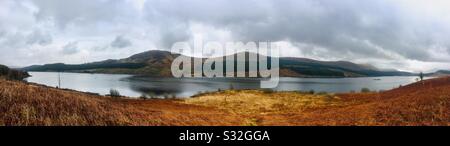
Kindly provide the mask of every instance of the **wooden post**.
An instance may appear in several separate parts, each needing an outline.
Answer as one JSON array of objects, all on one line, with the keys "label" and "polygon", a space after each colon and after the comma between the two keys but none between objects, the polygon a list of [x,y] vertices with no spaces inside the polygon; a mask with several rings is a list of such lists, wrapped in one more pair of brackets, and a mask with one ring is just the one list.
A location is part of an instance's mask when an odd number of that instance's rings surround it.
[{"label": "wooden post", "polygon": [[61,79],[60,72],[58,72],[58,88],[61,88]]}]

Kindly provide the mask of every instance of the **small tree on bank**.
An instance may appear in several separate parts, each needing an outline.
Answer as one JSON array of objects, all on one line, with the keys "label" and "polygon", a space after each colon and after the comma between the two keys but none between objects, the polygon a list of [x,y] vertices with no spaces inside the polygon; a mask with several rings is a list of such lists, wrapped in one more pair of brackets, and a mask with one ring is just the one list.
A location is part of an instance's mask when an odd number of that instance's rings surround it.
[{"label": "small tree on bank", "polygon": [[367,93],[372,91],[368,88],[362,88],[361,91],[361,93]]},{"label": "small tree on bank", "polygon": [[119,97],[121,96],[118,90],[114,89],[110,89],[110,96],[112,97],[116,97],[114,98]]}]

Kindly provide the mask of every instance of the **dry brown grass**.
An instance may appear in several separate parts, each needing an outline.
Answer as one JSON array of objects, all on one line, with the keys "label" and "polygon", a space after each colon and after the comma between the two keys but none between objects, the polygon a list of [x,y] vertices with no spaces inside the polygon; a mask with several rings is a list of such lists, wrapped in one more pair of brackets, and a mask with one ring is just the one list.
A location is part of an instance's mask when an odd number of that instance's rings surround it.
[{"label": "dry brown grass", "polygon": [[72,91],[67,91],[19,82],[0,79],[0,125],[101,125],[197,125],[242,125],[243,122],[239,116],[210,108],[198,106],[182,104],[173,100],[146,100],[120,99],[112,99],[108,97],[98,96]]},{"label": "dry brown grass", "polygon": [[265,93],[261,91],[250,90],[246,91],[228,91],[203,95],[193,99],[186,100],[185,103],[219,108],[228,111],[242,115],[253,125],[363,125],[425,125],[450,125],[450,77],[446,77],[420,82],[392,90],[380,93],[359,93],[339,94],[334,96],[326,95],[315,95],[293,92]]},{"label": "dry brown grass", "polygon": [[332,95],[326,94],[319,95],[296,92],[266,92],[259,90],[228,90],[226,91],[204,94],[199,97],[197,97],[185,100],[183,103],[217,108],[232,113],[240,115],[246,119],[248,125],[259,125],[261,116],[273,114],[294,114],[303,112],[309,109],[313,109],[323,107],[327,107],[342,106],[344,103],[337,97]]},{"label": "dry brown grass", "polygon": [[428,80],[381,93],[354,93],[333,95],[325,94],[311,94],[296,92],[272,92],[253,90],[235,90],[204,94],[191,99],[181,100],[153,100],[115,99],[78,92],[62,90],[19,82],[0,79],[0,125],[445,125],[450,126],[450,77]]},{"label": "dry brown grass", "polygon": [[277,92],[265,93],[264,91],[256,90],[227,90],[227,91],[205,94],[199,97],[188,99],[184,101],[184,103],[214,107],[232,112],[238,114],[244,114],[248,115],[259,114],[273,114],[292,113],[301,112],[305,110],[310,109],[322,107],[328,107],[341,105],[339,98],[333,95],[323,94],[325,95],[319,95],[296,92]]}]

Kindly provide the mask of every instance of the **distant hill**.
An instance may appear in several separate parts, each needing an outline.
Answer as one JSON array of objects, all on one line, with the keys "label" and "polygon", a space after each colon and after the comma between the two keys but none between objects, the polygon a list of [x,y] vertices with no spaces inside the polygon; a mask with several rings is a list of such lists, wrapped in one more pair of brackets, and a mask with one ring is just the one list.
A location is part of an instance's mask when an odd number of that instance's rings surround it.
[{"label": "distant hill", "polygon": [[[172,54],[171,52],[154,50],[141,53],[123,59],[115,60],[108,60],[84,64],[73,65],[63,64],[56,64],[36,65],[23,68],[21,70],[30,71],[58,71],[95,73],[110,73],[133,74],[163,77],[171,77],[171,72],[170,68],[173,60],[181,54]],[[344,61],[321,61],[304,58],[281,57],[280,60],[280,76],[289,77],[357,77],[380,76],[402,76],[413,75],[412,73],[396,71],[383,71],[368,65],[362,65]],[[248,65],[249,61],[247,59],[246,64]],[[246,53],[247,57],[249,54],[247,51]],[[249,71],[247,67],[246,72]]]},{"label": "distant hill", "polygon": [[441,77],[444,76],[450,76],[450,70],[441,70],[431,73],[425,74],[425,76]]},{"label": "distant hill", "polygon": [[11,69],[9,67],[2,65],[0,65],[0,77],[10,79],[17,80],[21,80],[25,78],[31,76],[27,73],[22,71]]},{"label": "distant hill", "polygon": [[303,58],[280,58],[280,63],[281,69],[289,70],[302,76],[311,77],[309,76],[316,77],[324,77],[322,76],[329,77],[357,77],[378,76],[403,76],[412,75],[412,73],[396,71],[383,71],[375,68],[371,66],[356,64],[351,62],[345,61],[321,61]]},{"label": "distant hill", "polygon": [[28,71],[49,71],[72,72],[95,73],[125,74],[138,74],[142,75],[163,76],[171,76],[170,68],[171,62],[177,55],[173,55],[169,52],[161,51],[149,51],[134,55],[124,59],[115,60],[111,59],[102,61],[83,64],[66,64],[58,63],[54,64],[36,65],[25,67],[21,70]]}]

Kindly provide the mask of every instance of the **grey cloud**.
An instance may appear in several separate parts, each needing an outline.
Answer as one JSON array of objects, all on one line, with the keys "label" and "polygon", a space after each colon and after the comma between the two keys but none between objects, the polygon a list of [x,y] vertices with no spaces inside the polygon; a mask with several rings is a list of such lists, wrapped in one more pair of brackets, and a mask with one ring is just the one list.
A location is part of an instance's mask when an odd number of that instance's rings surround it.
[{"label": "grey cloud", "polygon": [[37,30],[33,32],[27,37],[27,44],[33,45],[34,44],[38,44],[44,46],[49,44],[52,43],[52,39],[51,35],[47,34],[45,34],[42,32]]},{"label": "grey cloud", "polygon": [[160,30],[160,39],[158,43],[157,44],[164,49],[170,49],[175,42],[187,41],[188,40],[193,37],[192,34],[188,31],[189,27],[188,25],[181,23],[176,22],[179,24],[175,25],[174,25],[169,28],[165,30]]},{"label": "grey cloud", "polygon": [[6,31],[2,30],[0,30],[0,38],[1,38],[6,35]]},{"label": "grey cloud", "polygon": [[[413,60],[423,62],[449,62],[450,54],[446,50],[450,50],[450,17],[421,15],[415,11],[419,7],[410,7],[398,1],[384,0],[338,0],[235,0],[146,0],[142,10],[136,6],[136,1],[126,0],[71,0],[67,1],[55,0],[26,0],[22,1],[4,0],[0,2],[0,8],[11,15],[0,15],[0,51],[5,52],[15,52],[9,48],[21,48],[25,51],[34,47],[42,48],[36,50],[52,52],[52,48],[58,48],[60,43],[73,41],[82,42],[85,50],[91,53],[103,53],[91,56],[107,56],[113,54],[111,50],[119,48],[137,48],[134,53],[144,50],[149,46],[155,46],[161,49],[169,49],[173,43],[180,41],[188,41],[199,32],[193,30],[194,25],[208,28],[205,33],[217,33],[213,30],[220,30],[229,33],[231,41],[287,41],[293,44],[309,44],[308,47],[300,45],[296,47],[302,51],[291,51],[306,53],[293,56],[310,55],[315,56],[320,59],[327,59],[333,55],[333,59],[360,60],[377,60],[407,62]],[[68,43],[61,53],[68,54],[75,54],[79,51],[77,43]],[[442,53],[434,54],[435,50],[438,45]],[[115,36],[120,33],[124,36],[118,36],[111,40],[110,36]],[[84,43],[84,39],[89,40],[94,43]],[[31,58],[28,62],[32,62],[37,59]],[[37,43],[41,46],[31,46]]]},{"label": "grey cloud", "polygon": [[71,42],[69,43],[64,46],[63,45],[62,53],[66,55],[71,55],[75,54],[79,52],[78,46],[78,42]]},{"label": "grey cloud", "polygon": [[[145,3],[143,14],[147,24],[153,26],[160,38],[156,40],[151,40],[154,44],[158,44],[162,49],[169,49],[174,42],[192,40],[193,34],[189,31],[191,23],[199,23],[219,29],[231,31],[234,39],[241,41],[275,41],[286,40],[296,43],[307,43],[326,48],[332,53],[345,57],[350,54],[357,54],[355,59],[368,57],[392,59],[392,56],[379,52],[380,48],[410,59],[425,61],[440,61],[430,56],[425,49],[435,43],[429,30],[410,24],[414,23],[423,23],[413,18],[412,22],[404,21],[405,16],[392,2],[385,0],[370,1],[348,0],[337,1],[321,0],[250,0],[240,1],[216,0],[212,1],[194,0],[185,1],[171,0],[150,0]],[[56,0],[32,1],[40,8],[37,14],[38,18],[54,18],[60,26],[72,23],[85,24],[104,22],[113,23],[123,23],[116,21],[134,15],[141,16],[136,10],[128,8],[129,4],[124,1],[107,0],[103,1],[75,1],[63,2]],[[125,42],[113,42],[112,47],[117,48],[125,47]],[[358,40],[351,40],[341,36],[348,36]],[[369,42],[373,45],[368,45],[365,41]],[[63,7],[68,5],[72,7]]]},{"label": "grey cloud", "polygon": [[86,25],[90,23],[106,22],[107,23],[114,21],[119,21],[127,17],[132,18],[133,14],[135,14],[134,10],[130,8],[126,1],[112,0],[71,0],[67,1],[55,0],[30,0],[38,7],[39,11],[35,15],[38,20],[44,21],[49,19],[53,19],[59,26],[63,28],[70,24],[78,25],[82,24]]},{"label": "grey cloud", "polygon": [[[337,1],[321,0],[281,0],[277,1],[263,0],[254,1],[250,0],[237,3],[235,1],[217,0],[213,2],[206,2],[198,0],[190,1],[149,1],[147,5],[148,11],[147,20],[152,21],[167,21],[166,29],[182,24],[189,25],[192,21],[210,25],[222,29],[231,30],[236,40],[253,41],[266,40],[273,41],[288,40],[294,42],[314,44],[328,49],[332,53],[345,56],[350,53],[359,54],[360,58],[368,57],[392,59],[392,57],[384,53],[377,52],[377,48],[396,53],[406,58],[425,61],[439,61],[432,57],[423,49],[436,43],[424,41],[430,39],[432,34],[427,29],[416,26],[410,23],[428,23],[413,19],[409,22],[404,20],[404,15],[389,1],[370,1],[348,0]],[[165,41],[179,40],[177,35],[166,35]],[[350,40],[341,36],[349,36],[358,40]],[[187,36],[181,31],[180,35]],[[367,40],[371,45],[367,45]],[[169,44],[174,42],[164,42]],[[166,37],[174,37],[172,39]]]},{"label": "grey cloud", "polygon": [[123,48],[128,47],[132,45],[131,41],[126,38],[123,36],[118,36],[115,38],[116,39],[112,41],[110,45],[112,46],[110,47],[119,48]]},{"label": "grey cloud", "polygon": [[8,33],[4,35],[2,43],[0,47],[7,48],[7,52],[8,50],[12,50],[23,47],[25,47],[28,45],[23,41],[26,40],[26,34],[20,33]]},{"label": "grey cloud", "polygon": [[104,51],[110,48],[110,46],[95,46],[91,48],[91,50],[96,51]]}]

